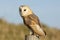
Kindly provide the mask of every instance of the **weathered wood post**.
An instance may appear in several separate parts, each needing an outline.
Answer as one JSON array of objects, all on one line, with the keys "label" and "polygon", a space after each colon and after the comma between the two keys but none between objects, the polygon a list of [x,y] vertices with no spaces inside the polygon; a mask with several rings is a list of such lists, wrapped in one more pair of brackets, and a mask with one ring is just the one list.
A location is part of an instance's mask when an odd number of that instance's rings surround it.
[{"label": "weathered wood post", "polygon": [[36,35],[26,35],[25,38],[25,40],[41,40],[37,37],[36,36]]}]

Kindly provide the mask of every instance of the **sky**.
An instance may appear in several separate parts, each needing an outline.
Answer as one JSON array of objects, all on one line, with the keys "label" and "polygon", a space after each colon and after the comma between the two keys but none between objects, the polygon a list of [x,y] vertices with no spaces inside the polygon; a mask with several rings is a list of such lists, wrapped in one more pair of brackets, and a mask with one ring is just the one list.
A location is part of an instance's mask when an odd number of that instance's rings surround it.
[{"label": "sky", "polygon": [[8,21],[8,22],[15,23],[23,23],[23,21],[19,13],[19,6],[24,5],[28,5],[30,8],[30,10],[31,8],[33,12],[38,16],[40,21],[43,23],[48,25],[49,26],[53,27],[60,28],[60,0],[0,0],[0,18],[2,18]]}]

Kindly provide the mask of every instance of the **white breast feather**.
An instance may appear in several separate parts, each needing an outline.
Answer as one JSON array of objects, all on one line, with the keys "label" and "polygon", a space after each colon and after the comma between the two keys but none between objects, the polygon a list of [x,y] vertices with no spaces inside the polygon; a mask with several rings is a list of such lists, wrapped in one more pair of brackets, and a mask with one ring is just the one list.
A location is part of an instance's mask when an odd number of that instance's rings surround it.
[{"label": "white breast feather", "polygon": [[36,29],[41,32],[44,33],[42,29],[42,27],[41,29],[39,25],[36,25]]}]

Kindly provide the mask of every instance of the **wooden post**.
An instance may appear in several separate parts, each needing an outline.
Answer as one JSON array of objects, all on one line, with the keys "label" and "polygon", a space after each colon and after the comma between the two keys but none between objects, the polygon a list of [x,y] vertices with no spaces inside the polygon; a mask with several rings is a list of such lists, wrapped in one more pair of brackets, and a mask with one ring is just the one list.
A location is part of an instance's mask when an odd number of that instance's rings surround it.
[{"label": "wooden post", "polygon": [[34,35],[26,35],[25,38],[25,40],[39,40],[39,38]]}]

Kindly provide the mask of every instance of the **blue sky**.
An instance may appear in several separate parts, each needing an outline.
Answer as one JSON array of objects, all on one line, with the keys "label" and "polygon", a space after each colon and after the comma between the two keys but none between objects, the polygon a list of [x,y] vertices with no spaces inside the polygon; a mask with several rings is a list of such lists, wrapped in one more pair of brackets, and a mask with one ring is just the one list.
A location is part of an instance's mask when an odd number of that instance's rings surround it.
[{"label": "blue sky", "polygon": [[19,14],[19,6],[22,5],[26,5],[30,6],[30,7],[35,14],[39,17],[40,21],[44,23],[50,25],[48,26],[52,26],[55,27],[60,28],[60,0],[0,0],[0,18],[4,18],[5,19],[9,22],[16,23],[23,23],[22,19]]}]

